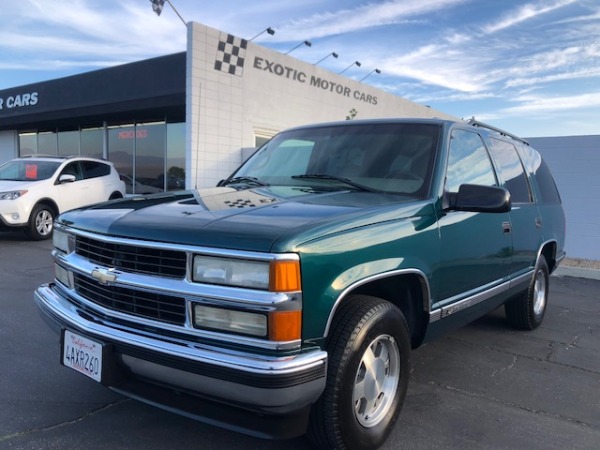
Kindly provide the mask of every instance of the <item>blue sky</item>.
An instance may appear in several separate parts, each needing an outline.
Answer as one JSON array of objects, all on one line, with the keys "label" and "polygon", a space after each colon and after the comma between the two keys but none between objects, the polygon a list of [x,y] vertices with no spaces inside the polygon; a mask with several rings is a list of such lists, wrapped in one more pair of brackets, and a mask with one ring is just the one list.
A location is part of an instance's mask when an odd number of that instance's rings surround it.
[{"label": "blue sky", "polygon": [[[382,73],[373,73],[363,82],[408,99],[466,119],[473,117],[525,137],[600,134],[600,0],[382,0],[302,0],[290,3],[283,0],[227,1],[170,0],[185,21],[195,21],[249,39],[269,26],[275,29],[275,35],[262,34],[254,42],[285,53],[299,43],[309,39],[313,46],[300,46],[291,55],[311,64],[334,51],[339,58],[328,57],[319,65],[338,73],[357,60],[362,64],[345,70],[344,75],[359,80],[378,68]],[[0,90],[181,51],[186,49],[186,27],[167,3],[160,17],[153,12],[149,0],[2,0],[0,35]]]}]

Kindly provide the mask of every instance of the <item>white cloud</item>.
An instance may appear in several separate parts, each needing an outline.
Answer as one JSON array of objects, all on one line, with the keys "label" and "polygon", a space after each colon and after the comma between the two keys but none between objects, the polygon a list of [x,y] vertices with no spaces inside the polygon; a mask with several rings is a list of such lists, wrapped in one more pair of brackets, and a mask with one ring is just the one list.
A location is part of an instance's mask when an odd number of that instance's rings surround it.
[{"label": "white cloud", "polygon": [[556,113],[562,111],[593,108],[600,107],[600,93],[596,93],[567,96],[545,97],[538,97],[534,96],[517,98],[516,101],[522,103],[519,105],[502,109],[498,112],[503,115],[508,115],[541,114]]},{"label": "white cloud", "polygon": [[315,14],[302,19],[289,21],[278,28],[273,40],[295,40],[312,39],[352,32],[385,25],[402,23],[408,21],[413,21],[419,17],[464,3],[469,0],[395,0],[378,3],[368,3],[353,9],[341,9],[334,12]]},{"label": "white cloud", "polygon": [[515,10],[511,11],[497,21],[484,26],[482,28],[485,33],[494,33],[511,27],[525,21],[574,3],[577,0],[559,0],[549,4],[542,2],[525,4]]}]

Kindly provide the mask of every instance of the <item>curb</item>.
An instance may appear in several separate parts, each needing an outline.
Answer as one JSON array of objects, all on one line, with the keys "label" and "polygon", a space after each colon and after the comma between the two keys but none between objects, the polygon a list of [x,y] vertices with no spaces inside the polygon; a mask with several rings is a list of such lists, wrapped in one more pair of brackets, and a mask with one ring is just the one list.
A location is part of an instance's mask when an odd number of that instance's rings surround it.
[{"label": "curb", "polygon": [[600,280],[600,270],[587,268],[564,266],[560,266],[553,272],[552,276],[563,277],[571,277],[591,279],[596,280]]}]

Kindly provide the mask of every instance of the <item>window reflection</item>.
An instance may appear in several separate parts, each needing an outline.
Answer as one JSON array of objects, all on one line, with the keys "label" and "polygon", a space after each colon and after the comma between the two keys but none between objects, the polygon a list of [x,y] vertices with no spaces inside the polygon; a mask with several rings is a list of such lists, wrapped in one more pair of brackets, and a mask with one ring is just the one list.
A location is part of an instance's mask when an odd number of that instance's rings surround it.
[{"label": "window reflection", "polygon": [[491,161],[482,140],[478,134],[463,130],[455,130],[452,134],[447,172],[446,189],[449,192],[458,192],[460,185],[465,184],[475,184],[489,186],[493,186],[497,185],[496,179]]},{"label": "window reflection", "polygon": [[186,123],[158,122],[96,127],[75,130],[71,129],[41,132],[33,130],[22,130],[18,132],[19,155],[43,154],[65,156],[79,155],[103,159],[107,157],[112,162],[126,184],[127,193],[133,194],[161,192],[165,190],[174,190],[185,189],[185,137]]}]

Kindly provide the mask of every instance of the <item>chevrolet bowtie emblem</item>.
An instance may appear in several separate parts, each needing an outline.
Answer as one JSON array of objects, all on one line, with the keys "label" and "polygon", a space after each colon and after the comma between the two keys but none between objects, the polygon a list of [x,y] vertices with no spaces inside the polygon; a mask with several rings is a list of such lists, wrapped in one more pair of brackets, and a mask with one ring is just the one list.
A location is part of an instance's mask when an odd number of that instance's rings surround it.
[{"label": "chevrolet bowtie emblem", "polygon": [[96,280],[102,285],[109,285],[115,282],[118,276],[114,273],[114,269],[101,269],[97,268],[92,271],[91,276]]}]

